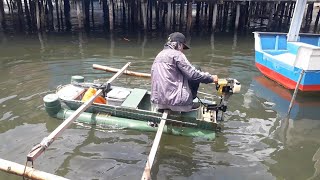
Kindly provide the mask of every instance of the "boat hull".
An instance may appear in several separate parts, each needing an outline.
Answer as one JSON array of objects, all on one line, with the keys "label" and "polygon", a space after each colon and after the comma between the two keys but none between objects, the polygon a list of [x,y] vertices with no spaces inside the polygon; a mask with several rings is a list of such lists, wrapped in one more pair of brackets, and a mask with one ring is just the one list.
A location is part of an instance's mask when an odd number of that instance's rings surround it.
[{"label": "boat hull", "polygon": [[299,85],[299,89],[302,91],[320,91],[320,46],[315,42],[320,42],[320,35],[300,35],[300,42],[287,42],[285,33],[267,33],[255,32],[255,64],[260,72],[269,78],[277,82],[288,89],[295,89],[297,83],[298,83],[302,70],[304,70],[304,74]]},{"label": "boat hull", "polygon": [[[152,132],[156,132],[159,126],[152,126],[148,121],[132,119],[110,116],[109,114],[101,113],[94,113],[84,112],[77,118],[77,122],[94,125],[104,126],[111,127],[117,129],[130,129],[134,130]],[[209,130],[190,128],[192,127],[177,126],[171,123],[167,123],[164,128],[163,133],[170,134],[180,136],[197,137],[208,140],[214,140],[216,136],[215,131]],[[62,120],[66,119],[72,115],[76,111],[67,109],[61,109],[54,117]]]}]

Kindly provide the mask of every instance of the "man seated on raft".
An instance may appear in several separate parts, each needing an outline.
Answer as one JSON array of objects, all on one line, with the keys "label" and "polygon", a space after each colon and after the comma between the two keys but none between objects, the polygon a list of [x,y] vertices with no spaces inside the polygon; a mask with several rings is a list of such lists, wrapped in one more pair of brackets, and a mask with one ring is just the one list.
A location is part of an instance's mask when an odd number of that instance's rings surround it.
[{"label": "man seated on raft", "polygon": [[193,99],[196,98],[198,89],[200,83],[212,83],[218,81],[218,75],[212,75],[206,72],[203,72],[197,69],[190,63],[182,51],[189,48],[186,44],[186,38],[182,33],[176,32],[169,35],[168,40],[165,44],[163,49],[156,57],[153,63],[151,70],[151,101],[153,105],[157,110],[161,110],[168,109],[173,111],[186,112],[190,111],[194,108],[197,108],[193,104]]}]

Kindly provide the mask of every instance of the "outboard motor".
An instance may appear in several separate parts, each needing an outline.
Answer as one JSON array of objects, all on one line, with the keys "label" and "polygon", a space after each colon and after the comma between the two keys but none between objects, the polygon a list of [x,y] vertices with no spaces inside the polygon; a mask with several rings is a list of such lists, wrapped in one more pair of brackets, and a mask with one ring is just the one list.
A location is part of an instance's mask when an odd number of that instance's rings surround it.
[{"label": "outboard motor", "polygon": [[224,117],[224,112],[226,112],[227,108],[228,100],[232,94],[240,92],[241,86],[240,82],[235,79],[231,78],[226,78],[228,79],[219,79],[217,84],[216,85],[216,89],[219,96],[220,102],[218,103],[204,103],[203,114],[208,113],[208,111],[211,115],[214,111],[216,115],[212,116],[211,121],[215,122],[216,121],[222,121]]}]

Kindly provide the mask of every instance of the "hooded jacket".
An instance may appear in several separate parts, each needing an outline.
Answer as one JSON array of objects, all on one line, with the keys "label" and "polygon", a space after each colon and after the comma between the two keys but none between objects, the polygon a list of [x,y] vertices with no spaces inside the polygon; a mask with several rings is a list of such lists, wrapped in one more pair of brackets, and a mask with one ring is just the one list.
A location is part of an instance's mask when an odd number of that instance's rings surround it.
[{"label": "hooded jacket", "polygon": [[189,62],[184,54],[180,51],[170,48],[170,46],[165,45],[164,49],[157,55],[153,63],[151,70],[151,77],[152,81],[151,88],[151,101],[157,109],[170,109],[173,111],[179,111],[184,112],[192,110],[193,99],[191,90],[188,82],[203,83],[213,83],[212,75],[198,70]]}]

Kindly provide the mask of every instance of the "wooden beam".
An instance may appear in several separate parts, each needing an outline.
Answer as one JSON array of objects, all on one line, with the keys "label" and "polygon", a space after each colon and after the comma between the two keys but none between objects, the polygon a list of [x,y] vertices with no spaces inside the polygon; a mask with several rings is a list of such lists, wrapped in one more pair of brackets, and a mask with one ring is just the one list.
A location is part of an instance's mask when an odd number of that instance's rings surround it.
[{"label": "wooden beam", "polygon": [[[88,108],[89,108],[96,98],[102,94],[103,90],[104,89],[99,89],[94,96],[93,96],[76,110],[72,115],[68,118],[53,131],[48,137],[44,138],[40,144],[34,147],[31,151],[27,156],[27,160],[29,161],[33,161],[44,152],[45,149],[50,146],[57,137],[67,128],[78,118],[80,114],[86,110]],[[130,63],[129,61],[125,66],[121,69],[111,78],[106,82],[107,87],[108,86],[117,78],[129,67]]]},{"label": "wooden beam", "polygon": [[29,179],[36,180],[67,180],[67,179],[62,177],[51,174],[41,171],[35,169],[30,167],[26,167],[23,165],[17,163],[2,159],[0,159],[0,170],[14,175],[22,176]]},{"label": "wooden beam", "polygon": [[166,120],[168,116],[169,110],[165,110],[163,113],[162,118],[158,127],[158,129],[149,155],[148,158],[143,174],[141,180],[150,180],[151,178],[151,171],[155,156],[161,139],[162,134],[166,121]]}]

